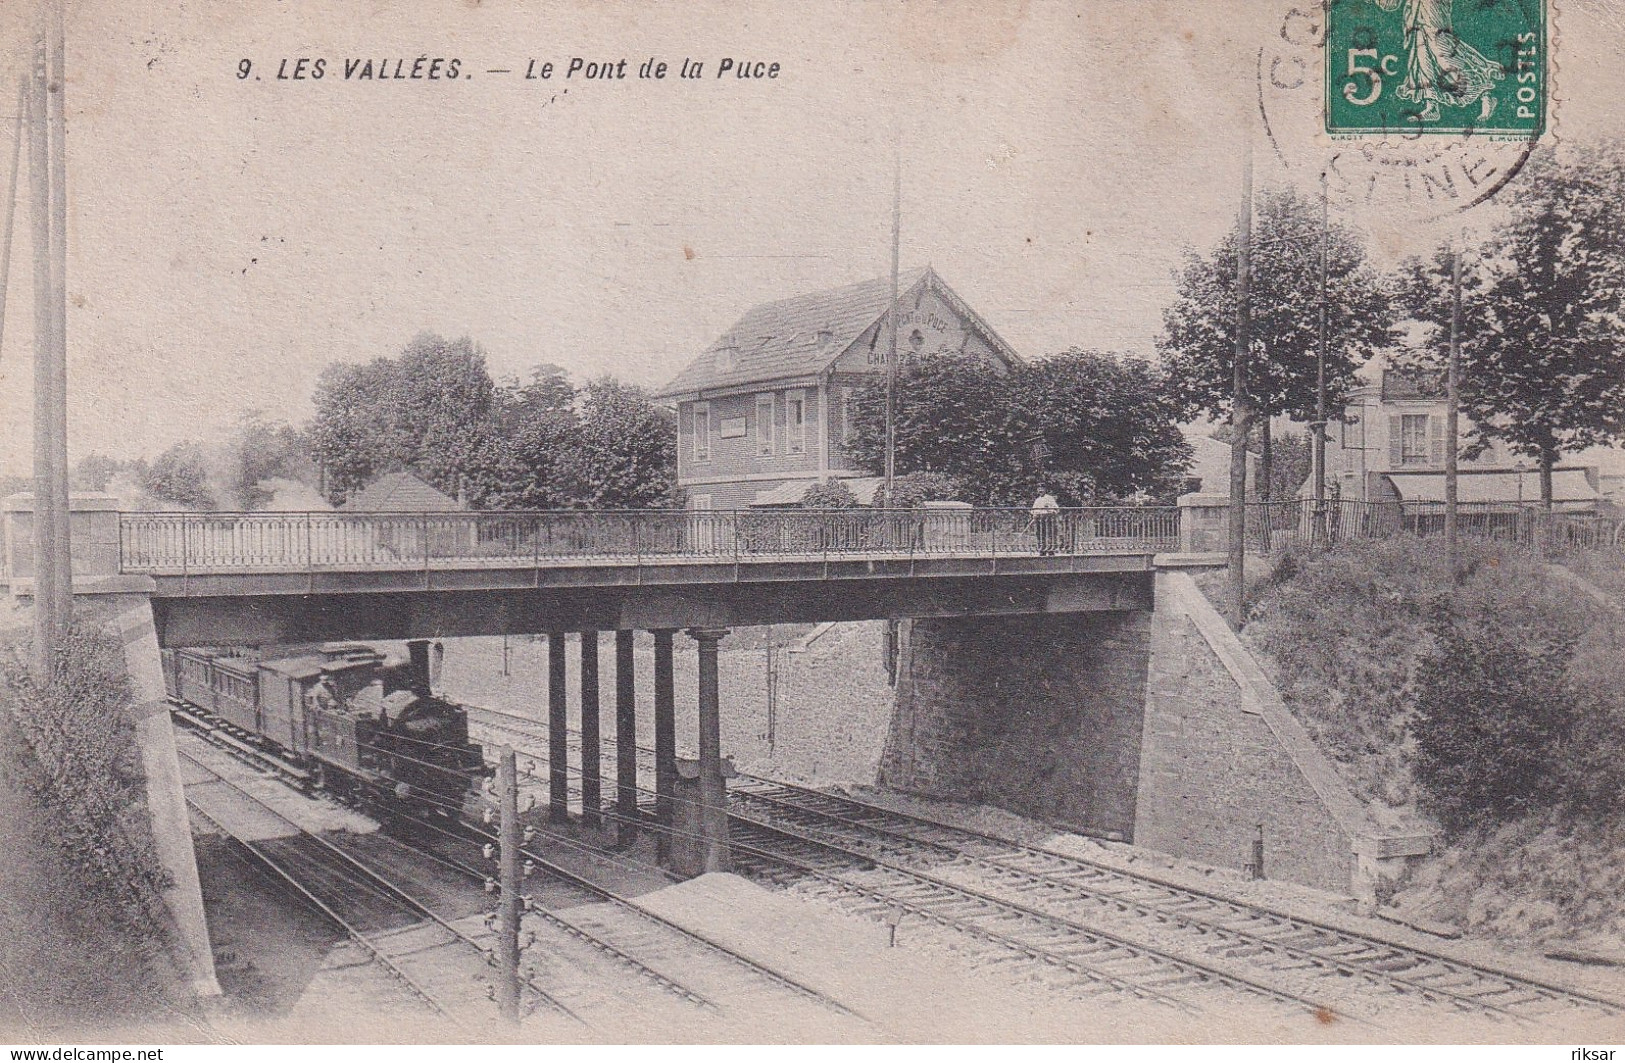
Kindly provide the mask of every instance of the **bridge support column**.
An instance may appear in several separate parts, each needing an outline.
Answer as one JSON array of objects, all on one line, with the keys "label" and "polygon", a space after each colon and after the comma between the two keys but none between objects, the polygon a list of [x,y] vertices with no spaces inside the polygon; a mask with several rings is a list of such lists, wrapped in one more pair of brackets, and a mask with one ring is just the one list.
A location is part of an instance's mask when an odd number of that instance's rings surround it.
[{"label": "bridge support column", "polygon": [[687,632],[698,643],[698,730],[703,873],[726,871],[730,869],[728,838],[728,818],[721,752],[718,665],[718,643],[728,633],[728,629],[694,628]]},{"label": "bridge support column", "polygon": [[601,788],[601,749],[599,654],[599,631],[587,630],[581,633],[580,655],[581,711],[581,780],[583,824],[596,829],[602,825]]},{"label": "bridge support column", "polygon": [[629,844],[635,841],[638,833],[638,795],[634,649],[634,631],[618,629],[615,634],[616,654],[616,728],[617,844]]},{"label": "bridge support column", "polygon": [[669,859],[671,851],[670,830],[673,824],[674,798],[677,771],[676,765],[675,718],[673,644],[674,629],[658,629],[654,631],[654,717],[657,819],[662,828],[658,838],[658,856],[663,862]]},{"label": "bridge support column", "polygon": [[549,709],[549,817],[554,822],[566,822],[568,818],[568,785],[566,637],[564,632],[551,632],[547,634],[549,659],[548,701]]}]

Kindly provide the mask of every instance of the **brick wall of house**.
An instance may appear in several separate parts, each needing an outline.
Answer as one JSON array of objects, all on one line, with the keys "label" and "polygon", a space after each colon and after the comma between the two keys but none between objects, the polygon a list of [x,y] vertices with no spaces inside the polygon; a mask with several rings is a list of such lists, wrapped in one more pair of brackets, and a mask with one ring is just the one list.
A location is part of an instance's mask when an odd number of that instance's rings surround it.
[{"label": "brick wall of house", "polygon": [[958,801],[982,802],[1089,833],[1127,837],[1133,828],[1151,617],[1141,612],[920,620],[906,625],[894,713],[881,763],[881,783],[897,790]]}]

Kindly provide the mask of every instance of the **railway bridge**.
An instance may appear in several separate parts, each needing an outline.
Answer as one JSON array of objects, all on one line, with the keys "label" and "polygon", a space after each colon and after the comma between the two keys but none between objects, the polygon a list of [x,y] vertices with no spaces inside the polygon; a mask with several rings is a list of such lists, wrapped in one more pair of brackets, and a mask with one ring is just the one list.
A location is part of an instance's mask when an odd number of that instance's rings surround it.
[{"label": "railway bridge", "polygon": [[[566,633],[579,633],[583,814],[599,815],[599,632],[614,631],[615,732],[628,764],[616,766],[615,803],[636,816],[634,631],[653,632],[657,791],[669,798],[676,784],[673,658],[681,644],[697,655],[701,868],[718,871],[729,864],[720,741],[718,651],[730,628],[749,625],[886,619],[906,622],[902,652],[919,665],[899,687],[882,782],[926,795],[989,800],[1082,830],[1219,863],[1240,864],[1257,822],[1274,834],[1273,866],[1288,877],[1346,889],[1356,863],[1393,857],[1263,678],[1191,581],[1188,570],[1224,565],[1221,502],[1191,495],[1179,506],[1070,509],[1036,528],[1027,512],[944,505],[916,510],[367,513],[120,513],[111,499],[87,496],[73,500],[75,597],[117,620],[139,696],[156,720],[165,702],[158,648],[517,634],[548,635],[550,731],[560,739],[550,772],[554,813],[566,813]],[[181,894],[197,889],[172,742],[155,722],[144,732],[155,822]],[[31,507],[23,496],[5,502],[6,575],[14,597],[31,594]],[[1035,737],[1050,758],[1036,784],[1009,784],[1011,749],[1032,748]],[[1054,717],[1053,740],[1041,727],[1013,746],[1008,727],[1029,724],[1038,708]]]}]

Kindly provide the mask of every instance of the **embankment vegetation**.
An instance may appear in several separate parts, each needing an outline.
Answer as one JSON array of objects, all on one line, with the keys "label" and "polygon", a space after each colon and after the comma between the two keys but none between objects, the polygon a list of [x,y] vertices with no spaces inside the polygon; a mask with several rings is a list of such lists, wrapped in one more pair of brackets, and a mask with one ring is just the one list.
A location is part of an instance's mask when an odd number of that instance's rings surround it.
[{"label": "embankment vegetation", "polygon": [[1349,543],[1322,554],[1288,553],[1249,593],[1249,622],[1242,637],[1272,672],[1284,699],[1363,798],[1389,823],[1422,820],[1437,828],[1445,848],[1417,877],[1410,901],[1458,923],[1540,935],[1625,932],[1617,901],[1625,876],[1617,828],[1625,806],[1625,616],[1525,552],[1496,544],[1464,544],[1460,578],[1452,583],[1440,542],[1400,537]]}]

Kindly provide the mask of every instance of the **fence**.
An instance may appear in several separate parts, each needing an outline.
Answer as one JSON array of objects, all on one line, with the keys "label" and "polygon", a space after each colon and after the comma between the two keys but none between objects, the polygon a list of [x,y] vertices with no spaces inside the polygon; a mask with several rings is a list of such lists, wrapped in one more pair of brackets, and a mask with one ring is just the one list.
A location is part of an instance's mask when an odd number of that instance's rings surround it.
[{"label": "fence", "polygon": [[[1249,549],[1268,553],[1290,546],[1312,546],[1359,538],[1381,538],[1399,534],[1427,537],[1444,535],[1445,506],[1441,503],[1327,501],[1319,512],[1311,499],[1247,505],[1247,540]],[[1503,542],[1537,550],[1565,547],[1599,550],[1625,550],[1625,521],[1589,515],[1546,511],[1539,504],[1491,503],[1459,503],[1457,516],[1458,534],[1465,539]]]},{"label": "fence", "polygon": [[423,514],[261,513],[156,513],[123,515],[120,522],[120,568],[126,572],[180,572],[228,569],[412,568],[446,564],[636,561],[864,556],[976,556],[1132,554],[1177,549],[1180,517],[1175,507],[1094,507],[1059,511],[1054,517],[1034,520],[1026,509],[821,510],[468,512]]}]

